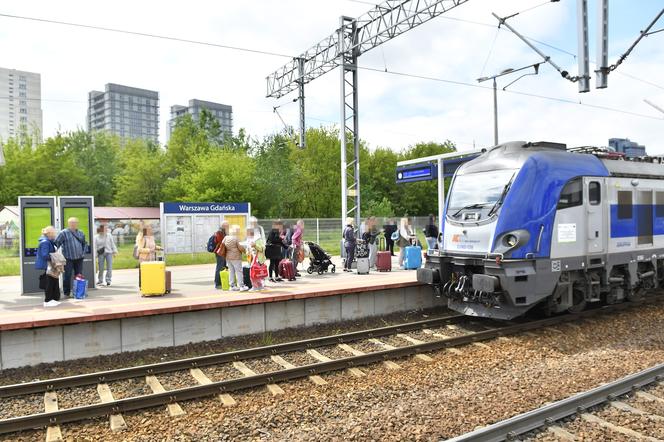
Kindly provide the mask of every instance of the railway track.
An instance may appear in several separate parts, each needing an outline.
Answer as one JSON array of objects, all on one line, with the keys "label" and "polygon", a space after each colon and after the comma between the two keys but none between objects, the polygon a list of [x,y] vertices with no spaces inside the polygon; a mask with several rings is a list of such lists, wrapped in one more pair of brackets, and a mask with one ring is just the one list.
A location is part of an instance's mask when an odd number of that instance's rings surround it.
[{"label": "railway track", "polygon": [[620,396],[629,394],[656,403],[664,403],[664,398],[644,391],[648,386],[655,384],[664,385],[660,382],[664,377],[664,363],[653,367],[550,404],[448,440],[448,442],[491,442],[507,440],[516,440],[534,430],[541,430],[549,433],[555,439],[565,441],[574,441],[580,439],[572,432],[565,428],[561,421],[574,415],[583,422],[595,424],[611,432],[615,432],[632,440],[656,441],[661,440],[626,427],[617,425],[596,414],[603,409],[597,407],[603,405],[614,408],[619,411],[648,418],[664,426],[664,416],[641,409],[620,400]]},{"label": "railway track", "polygon": [[[19,384],[0,386],[0,400],[4,402],[29,395],[43,395],[44,412],[15,416],[0,420],[0,435],[40,428],[47,428],[46,441],[54,441],[62,438],[59,425],[108,415],[112,431],[126,428],[121,413],[166,405],[170,416],[185,414],[179,402],[217,395],[224,406],[232,406],[235,402],[230,393],[240,390],[264,386],[275,396],[284,392],[277,384],[295,379],[308,378],[315,384],[327,383],[320,374],[344,370],[355,376],[365,375],[359,367],[382,362],[387,368],[400,368],[394,359],[413,356],[426,361],[432,358],[427,354],[442,350],[459,351],[455,348],[471,344],[480,345],[485,341],[589,318],[599,314],[612,313],[653,302],[649,300],[636,303],[617,304],[572,315],[561,316],[528,322],[496,324],[476,321],[466,316],[458,315],[330,336],[146,365]],[[89,387],[96,386],[99,402],[87,405],[65,408],[58,408],[58,392]],[[152,393],[117,399],[113,395],[113,382],[144,378]],[[196,385],[168,390],[161,385],[158,375],[187,371]],[[204,372],[205,367],[231,366],[241,377],[213,381]],[[258,373],[246,365],[261,358],[270,360],[282,369]],[[314,362],[295,366],[289,356],[295,352],[305,352]],[[334,354],[343,353],[344,357],[330,357],[330,347],[338,351]],[[463,323],[481,331],[465,330]]]}]

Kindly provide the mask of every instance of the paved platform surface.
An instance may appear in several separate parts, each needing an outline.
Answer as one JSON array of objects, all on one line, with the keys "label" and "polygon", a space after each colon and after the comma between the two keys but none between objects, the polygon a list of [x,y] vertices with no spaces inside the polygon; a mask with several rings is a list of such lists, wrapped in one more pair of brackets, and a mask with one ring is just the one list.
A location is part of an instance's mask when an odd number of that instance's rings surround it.
[{"label": "paved platform surface", "polygon": [[340,258],[335,258],[337,273],[327,273],[323,275],[309,275],[301,271],[303,277],[294,282],[273,283],[263,292],[233,292],[216,290],[213,285],[214,265],[179,266],[171,267],[173,283],[173,292],[167,296],[144,298],[138,293],[138,269],[114,271],[112,286],[90,290],[88,299],[81,301],[65,299],[58,307],[43,308],[43,295],[20,296],[20,277],[0,277],[0,330],[11,330],[154,315],[263,303],[381,290],[418,285],[415,271],[399,270],[395,258],[392,272],[373,272],[367,275],[341,272]]}]

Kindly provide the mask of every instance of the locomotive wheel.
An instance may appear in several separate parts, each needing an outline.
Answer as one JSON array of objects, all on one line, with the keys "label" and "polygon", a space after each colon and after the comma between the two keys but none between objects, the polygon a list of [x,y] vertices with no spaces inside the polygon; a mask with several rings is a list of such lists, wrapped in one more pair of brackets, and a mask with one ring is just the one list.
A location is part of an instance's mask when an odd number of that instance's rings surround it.
[{"label": "locomotive wheel", "polygon": [[646,291],[645,289],[638,287],[627,291],[627,299],[632,302],[640,301],[641,300],[645,297]]},{"label": "locomotive wheel", "polygon": [[586,303],[585,296],[582,290],[578,289],[573,289],[573,304],[569,309],[568,307],[568,312],[574,314],[582,312],[586,308]]}]

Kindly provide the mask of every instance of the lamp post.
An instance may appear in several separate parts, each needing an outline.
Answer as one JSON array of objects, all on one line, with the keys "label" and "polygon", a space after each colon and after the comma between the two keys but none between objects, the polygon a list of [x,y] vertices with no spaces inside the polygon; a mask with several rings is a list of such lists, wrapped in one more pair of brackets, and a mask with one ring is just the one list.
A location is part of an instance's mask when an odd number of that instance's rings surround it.
[{"label": "lamp post", "polygon": [[532,75],[537,75],[539,70],[539,65],[542,63],[536,63],[516,69],[510,68],[506,69],[495,75],[482,77],[477,79],[478,83],[481,83],[488,80],[492,80],[493,86],[493,103],[494,125],[494,145],[498,145],[498,115],[497,92],[497,83],[496,79],[503,76],[528,69],[533,68],[535,73],[527,73],[522,75],[504,87],[503,90],[525,76]]}]

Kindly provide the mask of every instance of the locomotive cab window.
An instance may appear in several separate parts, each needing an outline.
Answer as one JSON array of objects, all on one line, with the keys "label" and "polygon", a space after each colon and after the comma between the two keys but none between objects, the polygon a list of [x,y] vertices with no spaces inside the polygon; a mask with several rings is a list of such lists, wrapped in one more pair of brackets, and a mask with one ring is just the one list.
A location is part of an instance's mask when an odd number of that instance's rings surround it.
[{"label": "locomotive cab window", "polygon": [[567,183],[561,191],[561,195],[558,202],[557,209],[564,209],[581,205],[583,200],[582,195],[583,195],[582,182],[580,178],[574,178]]},{"label": "locomotive cab window", "polygon": [[590,205],[599,205],[601,202],[601,190],[600,183],[595,181],[591,181],[588,186],[588,197]]},{"label": "locomotive cab window", "polygon": [[617,191],[618,201],[618,206],[617,215],[618,219],[630,219],[633,217],[632,208],[632,191]]}]

